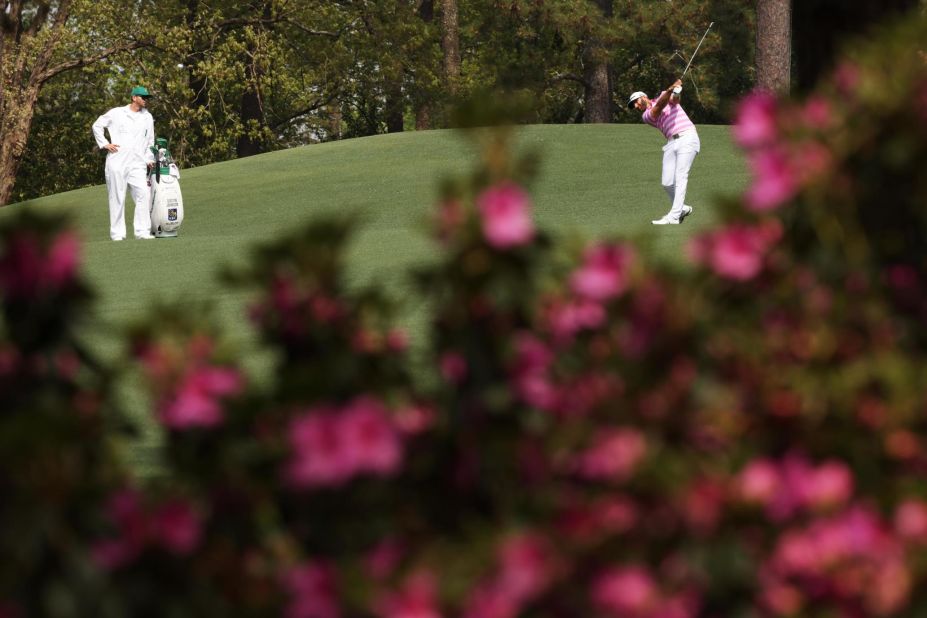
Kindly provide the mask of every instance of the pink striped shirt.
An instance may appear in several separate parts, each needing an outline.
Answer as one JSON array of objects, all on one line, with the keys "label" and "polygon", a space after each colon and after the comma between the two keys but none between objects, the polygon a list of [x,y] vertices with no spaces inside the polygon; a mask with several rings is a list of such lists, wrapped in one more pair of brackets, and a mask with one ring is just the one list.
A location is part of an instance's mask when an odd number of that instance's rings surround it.
[{"label": "pink striped shirt", "polygon": [[[673,102],[671,98],[658,118],[654,118],[652,114],[652,107],[647,109],[642,116],[643,121],[659,129],[668,140],[674,135],[690,129],[694,129],[694,125],[678,102]],[[659,94],[654,100],[659,97]]]}]

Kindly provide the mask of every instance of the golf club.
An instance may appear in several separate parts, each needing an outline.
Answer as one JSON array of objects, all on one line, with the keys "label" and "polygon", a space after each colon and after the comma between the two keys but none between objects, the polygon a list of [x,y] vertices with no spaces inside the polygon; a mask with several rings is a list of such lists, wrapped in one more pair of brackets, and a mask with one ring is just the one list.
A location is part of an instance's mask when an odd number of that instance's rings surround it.
[{"label": "golf club", "polygon": [[684,78],[691,65],[694,58],[707,35],[710,30],[714,24],[712,21],[709,26],[699,42],[688,63],[680,79]]}]

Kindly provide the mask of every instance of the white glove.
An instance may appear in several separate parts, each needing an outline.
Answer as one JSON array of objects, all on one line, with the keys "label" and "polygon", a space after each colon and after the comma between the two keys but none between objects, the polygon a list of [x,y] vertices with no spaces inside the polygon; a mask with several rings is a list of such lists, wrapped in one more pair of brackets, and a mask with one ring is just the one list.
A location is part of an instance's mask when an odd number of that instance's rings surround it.
[{"label": "white glove", "polygon": [[678,87],[673,88],[672,92],[677,95],[681,93],[682,89],[682,87],[680,86],[676,86]]}]

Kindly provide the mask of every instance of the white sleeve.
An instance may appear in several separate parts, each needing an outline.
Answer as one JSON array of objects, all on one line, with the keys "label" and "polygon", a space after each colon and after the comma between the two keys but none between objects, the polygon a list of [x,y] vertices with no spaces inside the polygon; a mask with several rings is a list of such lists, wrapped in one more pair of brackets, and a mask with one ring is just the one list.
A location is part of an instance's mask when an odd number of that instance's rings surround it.
[{"label": "white sleeve", "polygon": [[111,114],[112,110],[109,111],[97,118],[97,120],[93,123],[92,128],[93,135],[99,148],[103,149],[110,142],[106,140],[104,133],[104,128],[109,127],[112,121]]}]

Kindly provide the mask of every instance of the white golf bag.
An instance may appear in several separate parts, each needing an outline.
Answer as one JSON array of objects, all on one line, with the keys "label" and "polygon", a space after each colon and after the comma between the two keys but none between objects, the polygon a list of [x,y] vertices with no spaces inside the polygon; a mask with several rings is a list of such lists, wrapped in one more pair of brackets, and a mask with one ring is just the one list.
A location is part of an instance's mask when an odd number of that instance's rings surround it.
[{"label": "white golf bag", "polygon": [[157,238],[172,238],[177,236],[184,217],[183,200],[179,180],[180,175],[179,170],[166,147],[166,140],[159,138],[156,142],[156,146],[152,148],[155,156],[155,166],[150,170],[149,178],[151,189],[151,202],[150,209],[152,234]]}]

